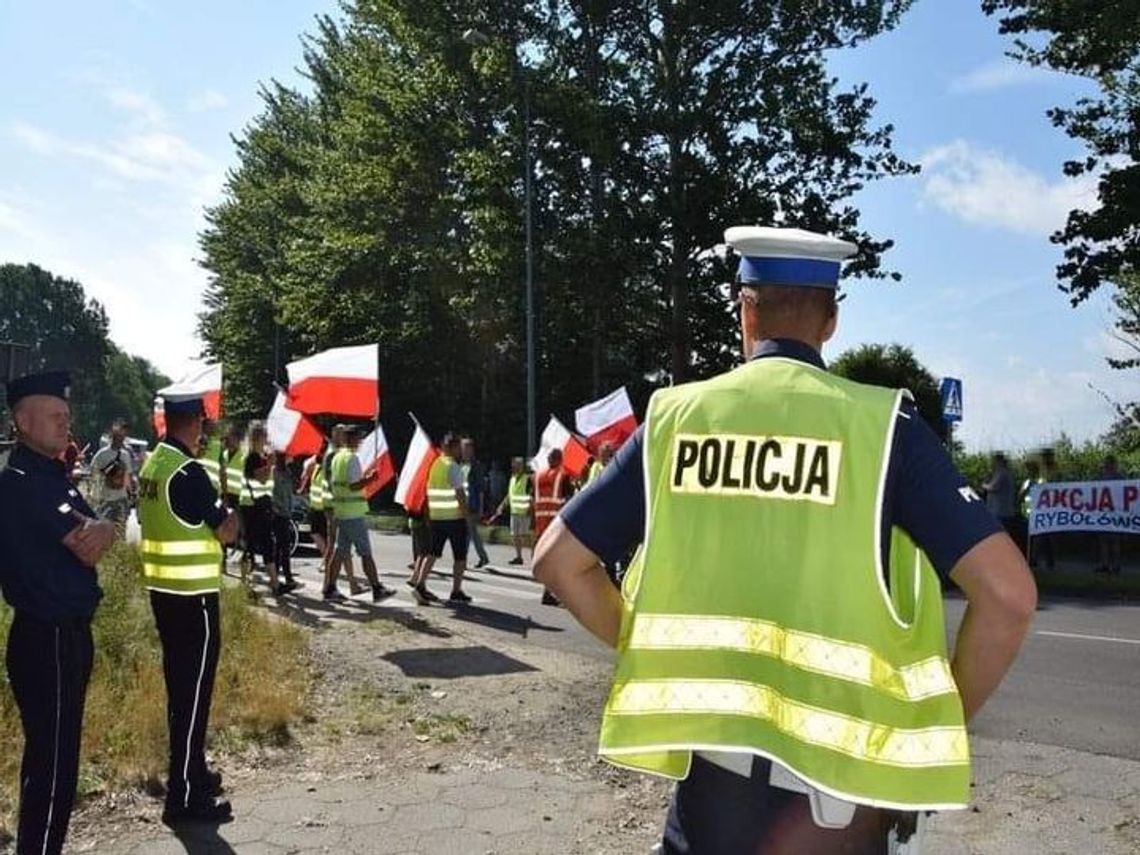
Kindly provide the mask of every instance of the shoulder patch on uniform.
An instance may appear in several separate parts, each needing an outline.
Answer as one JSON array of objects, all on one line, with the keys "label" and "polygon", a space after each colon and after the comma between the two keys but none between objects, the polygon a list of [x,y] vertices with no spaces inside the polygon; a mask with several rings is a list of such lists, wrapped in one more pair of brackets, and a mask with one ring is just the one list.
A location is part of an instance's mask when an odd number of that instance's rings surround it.
[{"label": "shoulder patch on uniform", "polygon": [[674,437],[670,485],[671,492],[682,494],[729,496],[747,496],[760,499],[777,499],[834,505],[843,448],[843,442],[791,436],[757,436],[726,434],[679,434]]}]

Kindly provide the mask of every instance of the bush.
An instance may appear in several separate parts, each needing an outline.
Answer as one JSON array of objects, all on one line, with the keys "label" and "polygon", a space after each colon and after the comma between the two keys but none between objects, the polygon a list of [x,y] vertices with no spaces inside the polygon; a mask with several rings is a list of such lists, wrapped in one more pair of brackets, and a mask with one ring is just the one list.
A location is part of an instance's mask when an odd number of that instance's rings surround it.
[{"label": "bush", "polygon": [[[160,648],[136,550],[124,544],[115,548],[99,565],[100,582],[106,594],[93,622],[95,661],[86,703],[80,776],[80,797],[123,786],[140,786],[150,779],[164,780],[167,754],[166,703]],[[221,737],[228,743],[287,739],[289,724],[301,715],[308,685],[304,633],[294,625],[268,617],[251,606],[240,588],[230,587],[222,591],[222,648],[211,714],[211,737]],[[0,774],[0,829],[11,828],[18,800],[18,774],[22,736],[18,712],[9,690],[0,693]],[[0,607],[0,643],[5,645],[12,612]]]}]

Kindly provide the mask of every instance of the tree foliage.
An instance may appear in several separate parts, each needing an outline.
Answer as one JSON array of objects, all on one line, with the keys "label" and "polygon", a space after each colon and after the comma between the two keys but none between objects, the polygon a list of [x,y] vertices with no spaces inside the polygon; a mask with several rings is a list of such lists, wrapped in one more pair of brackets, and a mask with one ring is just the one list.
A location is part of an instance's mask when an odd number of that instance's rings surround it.
[{"label": "tree foliage", "polygon": [[155,390],[169,381],[144,359],[127,355],[109,340],[107,315],[100,303],[87,298],[79,282],[58,277],[34,265],[0,264],[0,339],[30,346],[29,371],[64,370],[71,372],[73,424],[77,437],[94,443],[114,418],[125,418],[134,433],[150,436],[150,414]]},{"label": "tree foliage", "polygon": [[1065,260],[1057,270],[1075,305],[1089,296],[1097,287],[1127,272],[1140,270],[1140,5],[1134,0],[1098,0],[1092,3],[1069,0],[982,0],[985,13],[1000,16],[1000,32],[1019,36],[1010,55],[1030,64],[1084,77],[1098,86],[1100,96],[1080,98],[1071,106],[1053,108],[1048,114],[1054,125],[1086,144],[1087,156],[1063,164],[1066,175],[1100,174],[1097,210],[1072,210],[1065,227],[1053,236],[1054,242],[1065,245]]},{"label": "tree foliage", "polygon": [[841,354],[830,366],[831,372],[858,382],[886,387],[907,389],[913,395],[918,411],[941,439],[946,437],[946,425],[942,419],[940,390],[938,382],[928,369],[919,362],[911,348],[898,344],[865,344]]},{"label": "tree foliage", "polygon": [[[895,25],[911,0],[825,3],[790,0],[641,3],[360,0],[343,5],[343,21],[322,18],[306,44],[303,66],[312,88],[304,93],[273,83],[262,90],[263,112],[236,140],[239,162],[201,240],[212,280],[200,328],[210,353],[225,364],[227,409],[237,417],[263,414],[272,394],[274,326],[279,321],[282,363],[328,346],[379,341],[382,353],[385,412],[413,410],[436,431],[455,426],[489,439],[497,456],[520,452],[524,444],[524,126],[529,107],[533,157],[538,413],[569,416],[574,407],[623,383],[642,401],[656,381],[714,374],[733,362],[731,325],[717,286],[730,274],[714,249],[729,224],[778,222],[843,235],[861,247],[851,272],[868,277],[886,276],[880,256],[892,243],[864,232],[850,197],[870,181],[914,170],[891,150],[892,127],[873,123],[874,102],[864,85],[844,87],[826,72],[826,52],[851,47]],[[490,38],[481,48],[464,44],[459,34],[474,26]],[[387,419],[398,444],[406,423]]]}]

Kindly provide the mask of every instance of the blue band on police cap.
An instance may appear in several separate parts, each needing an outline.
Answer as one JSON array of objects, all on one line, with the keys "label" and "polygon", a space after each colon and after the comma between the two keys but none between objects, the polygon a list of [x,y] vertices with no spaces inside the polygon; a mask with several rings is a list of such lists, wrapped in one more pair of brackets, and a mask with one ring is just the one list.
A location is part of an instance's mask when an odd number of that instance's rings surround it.
[{"label": "blue band on police cap", "polygon": [[840,262],[816,259],[771,257],[748,257],[742,256],[739,263],[738,280],[742,283],[785,285],[797,285],[833,288],[837,286],[840,269]]}]

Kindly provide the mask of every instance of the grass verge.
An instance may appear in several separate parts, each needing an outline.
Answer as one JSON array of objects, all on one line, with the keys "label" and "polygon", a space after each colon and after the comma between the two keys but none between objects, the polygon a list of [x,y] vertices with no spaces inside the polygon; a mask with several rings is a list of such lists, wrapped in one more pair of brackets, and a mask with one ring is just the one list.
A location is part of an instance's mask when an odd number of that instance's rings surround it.
[{"label": "grass verge", "polygon": [[[120,545],[100,563],[99,576],[105,595],[94,622],[95,663],[86,701],[79,789],[81,798],[116,788],[136,786],[164,778],[167,752],[166,698],[161,665],[161,651],[146,591],[142,586],[138,553],[132,546]],[[222,648],[211,714],[211,735],[215,744],[230,749],[256,744],[288,742],[290,724],[302,715],[309,684],[303,630],[289,623],[272,619],[250,605],[239,587],[230,587],[222,591]],[[14,699],[6,685],[0,693],[0,772],[0,834],[12,831],[18,799],[18,774],[23,736]],[[0,607],[0,645],[6,645],[11,610]]]}]

